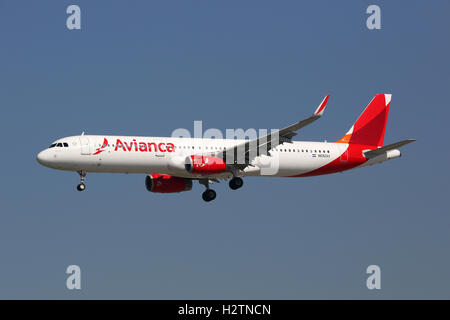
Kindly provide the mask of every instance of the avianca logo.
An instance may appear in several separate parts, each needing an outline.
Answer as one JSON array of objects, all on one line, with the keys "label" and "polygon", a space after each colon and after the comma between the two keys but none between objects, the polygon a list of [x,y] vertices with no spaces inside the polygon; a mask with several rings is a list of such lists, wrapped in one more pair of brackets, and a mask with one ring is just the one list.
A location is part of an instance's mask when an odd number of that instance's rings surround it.
[{"label": "avianca logo", "polygon": [[162,142],[157,144],[153,142],[137,142],[136,139],[128,143],[127,142],[123,142],[119,139],[117,139],[114,151],[118,151],[119,148],[125,151],[148,152],[174,152],[175,146],[171,143],[166,143]]},{"label": "avianca logo", "polygon": [[[118,151],[118,149],[122,149],[124,151],[148,152],[157,152],[155,151],[164,152],[174,152],[175,146],[171,143],[166,143],[162,142],[157,144],[153,142],[145,143],[147,142],[137,142],[136,139],[128,143],[127,142],[123,142],[119,139],[117,139],[114,151]],[[108,141],[105,137],[103,143],[92,155],[97,155],[104,151],[108,145]]]},{"label": "avianca logo", "polygon": [[108,141],[105,137],[104,140],[104,141],[102,146],[96,149],[96,152],[92,154],[95,155],[100,154],[102,152],[106,150],[103,150],[107,147],[105,146],[108,146]]}]

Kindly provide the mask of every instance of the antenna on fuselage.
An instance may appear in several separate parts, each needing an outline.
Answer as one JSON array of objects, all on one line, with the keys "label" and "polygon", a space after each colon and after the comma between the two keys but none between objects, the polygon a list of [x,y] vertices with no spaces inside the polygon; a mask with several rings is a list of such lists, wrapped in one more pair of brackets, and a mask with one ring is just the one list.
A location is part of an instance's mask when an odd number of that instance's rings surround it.
[{"label": "antenna on fuselage", "polygon": [[84,136],[85,132],[83,131],[81,134],[81,136]]}]

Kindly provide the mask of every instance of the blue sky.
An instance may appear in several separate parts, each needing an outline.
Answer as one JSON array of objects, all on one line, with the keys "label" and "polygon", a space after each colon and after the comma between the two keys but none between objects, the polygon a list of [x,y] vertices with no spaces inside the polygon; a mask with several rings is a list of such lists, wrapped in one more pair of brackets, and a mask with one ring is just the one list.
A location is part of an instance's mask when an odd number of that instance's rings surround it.
[{"label": "blue sky", "polygon": [[[139,299],[206,298],[336,299],[349,298],[450,298],[449,214],[448,209],[449,174],[448,95],[450,80],[449,1],[135,1],[0,1],[0,93],[3,179],[0,188],[0,298],[135,298]],[[193,128],[193,120],[202,120],[204,128],[278,128],[308,116],[327,93],[331,95],[324,117],[299,133],[296,140],[335,140],[345,134],[375,93],[393,93],[385,144],[412,137],[418,141],[403,148],[403,157],[377,166],[328,176],[301,179],[247,178],[242,189],[232,192],[224,182],[214,187],[218,198],[209,204],[201,200],[202,187],[195,183],[192,191],[175,195],[159,195],[146,192],[143,175],[88,174],[86,191],[80,194],[75,189],[79,177],[74,173],[54,171],[39,165],[34,157],[54,139],[79,133],[100,134],[167,136],[176,128]],[[67,291],[65,268],[72,263],[82,267],[82,291]],[[72,3],[81,6],[82,30],[70,32],[66,27],[66,7]],[[382,290],[367,290],[365,269],[373,263],[382,267]],[[373,31],[366,29],[366,9],[371,3],[381,6],[382,30]]]}]

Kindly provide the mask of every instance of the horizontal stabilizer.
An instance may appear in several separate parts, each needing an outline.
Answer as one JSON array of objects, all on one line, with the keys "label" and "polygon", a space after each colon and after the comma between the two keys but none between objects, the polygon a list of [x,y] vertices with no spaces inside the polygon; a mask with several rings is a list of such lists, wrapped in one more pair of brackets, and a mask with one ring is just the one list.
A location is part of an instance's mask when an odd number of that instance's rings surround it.
[{"label": "horizontal stabilizer", "polygon": [[372,150],[364,152],[364,156],[367,158],[372,158],[376,156],[380,155],[390,150],[396,149],[401,147],[412,142],[417,141],[414,139],[409,139],[405,140],[388,145]]}]

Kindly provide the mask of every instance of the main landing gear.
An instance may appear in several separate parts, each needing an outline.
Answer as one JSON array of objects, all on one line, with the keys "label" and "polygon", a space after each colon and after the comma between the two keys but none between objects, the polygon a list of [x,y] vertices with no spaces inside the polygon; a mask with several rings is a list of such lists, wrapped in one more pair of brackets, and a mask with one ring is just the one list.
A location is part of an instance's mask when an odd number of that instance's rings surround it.
[{"label": "main landing gear", "polygon": [[86,172],[82,171],[78,171],[78,173],[80,177],[80,184],[77,185],[77,190],[81,192],[82,191],[84,191],[86,187],[84,183],[85,178],[86,176]]},{"label": "main landing gear", "polygon": [[202,197],[204,201],[208,202],[214,200],[216,197],[216,192],[212,189],[207,189],[202,193]]},{"label": "main landing gear", "polygon": [[[216,192],[212,189],[209,188],[209,184],[210,180],[208,179],[201,179],[200,178],[199,183],[205,186],[206,190],[202,193],[202,197],[204,201],[209,202],[215,199],[216,197]],[[232,190],[236,190],[242,187],[243,185],[243,179],[239,177],[234,177],[230,180],[229,185]]]},{"label": "main landing gear", "polygon": [[203,180],[199,180],[199,183],[204,185],[206,188],[206,190],[202,193],[202,197],[204,201],[209,202],[215,199],[216,197],[216,192],[212,189],[209,188],[209,179],[201,179]]},{"label": "main landing gear", "polygon": [[229,186],[232,190],[236,190],[242,187],[243,185],[243,179],[239,177],[233,177],[229,182]]}]

